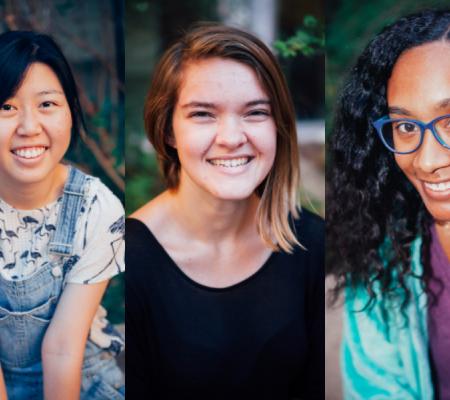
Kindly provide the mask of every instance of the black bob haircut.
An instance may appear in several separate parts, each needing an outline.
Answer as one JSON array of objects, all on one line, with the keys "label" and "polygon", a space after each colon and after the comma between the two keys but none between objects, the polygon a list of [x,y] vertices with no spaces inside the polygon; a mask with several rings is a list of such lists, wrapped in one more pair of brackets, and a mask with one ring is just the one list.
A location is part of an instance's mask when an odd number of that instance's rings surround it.
[{"label": "black bob haircut", "polygon": [[[428,10],[402,17],[379,33],[368,45],[357,60],[344,85],[338,102],[330,146],[333,164],[328,172],[327,205],[327,241],[330,258],[326,261],[328,272],[336,276],[338,282],[334,290],[334,299],[345,286],[361,286],[366,288],[370,296],[369,305],[378,299],[374,288],[379,285],[382,299],[386,299],[400,290],[402,309],[408,304],[410,296],[407,279],[415,274],[412,270],[411,246],[416,237],[422,237],[421,252],[422,274],[417,277],[428,294],[429,282],[432,277],[430,258],[431,229],[432,219],[417,192],[395,162],[393,154],[386,150],[376,134],[371,122],[389,112],[386,96],[388,82],[394,66],[401,54],[410,49],[429,43],[439,41],[450,44],[450,9],[442,10]],[[381,258],[380,251],[387,243],[389,248]]]},{"label": "black bob haircut", "polygon": [[0,106],[16,93],[20,86],[30,65],[34,63],[42,63],[51,68],[58,78],[63,90],[71,112],[72,122],[72,145],[80,134],[80,129],[85,127],[85,123],[80,104],[77,87],[70,67],[60,48],[50,36],[32,31],[8,31],[0,35]]}]

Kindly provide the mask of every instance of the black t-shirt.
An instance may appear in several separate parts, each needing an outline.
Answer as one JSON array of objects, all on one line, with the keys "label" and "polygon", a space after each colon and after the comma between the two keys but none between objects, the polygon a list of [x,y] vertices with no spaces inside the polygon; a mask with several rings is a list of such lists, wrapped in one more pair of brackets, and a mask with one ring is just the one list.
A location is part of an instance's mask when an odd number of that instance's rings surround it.
[{"label": "black t-shirt", "polygon": [[226,288],[210,288],[194,282],[181,271],[145,225],[138,220],[128,219],[126,223],[126,386],[128,399],[234,399],[324,399],[324,224],[320,218],[303,210],[295,225],[299,240],[306,249],[296,248],[293,254],[273,253],[268,260],[255,274],[239,283]]}]

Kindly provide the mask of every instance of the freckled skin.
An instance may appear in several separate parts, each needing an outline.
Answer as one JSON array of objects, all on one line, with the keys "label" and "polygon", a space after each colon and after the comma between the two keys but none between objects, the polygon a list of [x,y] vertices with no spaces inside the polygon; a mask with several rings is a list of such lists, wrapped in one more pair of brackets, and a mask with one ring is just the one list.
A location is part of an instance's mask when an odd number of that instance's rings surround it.
[{"label": "freckled skin", "polygon": [[[58,176],[64,176],[65,169],[60,163],[70,143],[72,121],[70,109],[60,83],[55,73],[47,65],[40,63],[33,63],[29,68],[20,87],[14,95],[3,104],[0,110],[0,179],[3,188],[18,188],[26,185],[41,184],[50,186],[47,182],[54,182]],[[32,147],[38,145],[49,147],[37,162],[25,162],[13,154],[10,150],[25,147]]]},{"label": "freckled skin", "polygon": [[[408,50],[401,55],[395,65],[387,89],[387,99],[389,107],[399,107],[408,111],[410,115],[391,115],[395,117],[403,117],[416,119],[427,123],[437,117],[450,113],[450,101],[446,105],[443,101],[450,98],[450,44],[446,42],[433,42]],[[450,222],[450,195],[435,199],[426,188],[423,182],[450,182],[450,151],[439,144],[430,131],[426,131],[423,143],[417,151],[411,154],[403,155],[396,154],[395,158],[398,165],[418,191],[426,207],[436,221],[440,223]]]},{"label": "freckled skin", "polygon": [[[224,200],[241,200],[250,197],[269,172],[273,164],[276,150],[276,129],[274,120],[270,113],[270,104],[258,104],[247,106],[250,101],[269,99],[251,68],[235,61],[219,58],[211,58],[188,64],[183,74],[183,79],[173,117],[174,145],[177,149],[181,164],[180,189],[199,190],[205,195]],[[245,155],[252,158],[251,162],[241,167],[235,168],[216,167],[208,161],[212,159],[231,158]],[[197,102],[212,104],[213,107],[185,106]]]}]

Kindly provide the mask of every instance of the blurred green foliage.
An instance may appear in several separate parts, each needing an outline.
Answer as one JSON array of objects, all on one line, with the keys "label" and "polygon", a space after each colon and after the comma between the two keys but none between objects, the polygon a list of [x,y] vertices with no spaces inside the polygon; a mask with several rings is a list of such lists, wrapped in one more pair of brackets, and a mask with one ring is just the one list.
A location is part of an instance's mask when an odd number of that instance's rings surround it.
[{"label": "blurred green foliage", "polygon": [[274,43],[274,48],[279,52],[281,56],[287,58],[296,56],[300,54],[307,56],[312,56],[324,50],[325,44],[324,28],[314,16],[310,15],[305,15],[303,22],[303,26],[299,28],[293,36],[284,41],[282,40],[276,40]]},{"label": "blurred green foliage", "polygon": [[390,0],[380,0],[373,2],[366,2],[355,0],[329,0],[327,4],[326,45],[327,62],[326,67],[326,95],[327,135],[331,133],[334,108],[338,94],[345,78],[363,50],[372,38],[386,26],[392,23],[400,17],[420,10],[434,8],[443,8],[450,9],[449,0],[398,0],[394,2]]},{"label": "blurred green foliage", "polygon": [[156,156],[154,152],[150,153],[144,153],[139,146],[129,146],[127,149],[127,153],[132,152],[135,159],[134,163],[128,167],[127,172],[134,178],[127,181],[126,192],[126,214],[128,215],[157,195],[164,190],[164,186],[158,167]]},{"label": "blurred green foliage", "polygon": [[125,287],[125,281],[122,273],[121,275],[113,278],[110,282],[108,288],[102,301],[103,306],[105,307],[108,313],[108,319],[111,323],[115,324],[124,323],[125,307],[124,297]]},{"label": "blurred green foliage", "polygon": [[[278,52],[281,58],[290,59],[297,57],[310,57],[323,55],[325,48],[325,31],[323,26],[316,17],[308,14],[304,16],[302,26],[299,27],[294,35],[286,40],[276,40],[273,46]],[[301,186],[299,194],[300,204],[306,209],[324,217],[325,211],[325,206],[324,201],[305,187]],[[324,157],[319,157],[319,161],[316,153],[314,160],[308,160],[316,164],[320,164],[320,170],[324,172],[325,166]],[[301,160],[309,159],[308,154],[301,154]],[[316,184],[320,185],[321,181]]]}]

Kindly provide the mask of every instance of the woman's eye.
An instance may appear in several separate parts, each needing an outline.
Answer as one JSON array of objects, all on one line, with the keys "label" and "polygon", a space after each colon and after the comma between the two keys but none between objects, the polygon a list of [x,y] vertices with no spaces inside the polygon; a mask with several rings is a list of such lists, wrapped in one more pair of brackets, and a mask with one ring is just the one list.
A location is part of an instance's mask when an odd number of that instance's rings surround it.
[{"label": "woman's eye", "polygon": [[189,117],[192,118],[206,119],[207,118],[213,118],[213,114],[209,112],[203,111],[197,111],[189,114]]},{"label": "woman's eye", "polygon": [[265,110],[255,110],[250,112],[250,115],[264,115],[268,116],[269,114],[269,112]]},{"label": "woman's eye", "polygon": [[40,104],[40,107],[45,108],[49,108],[55,105],[55,102],[51,101],[45,101]]},{"label": "woman's eye", "polygon": [[418,126],[416,124],[408,122],[403,122],[398,124],[397,123],[396,130],[397,130],[401,133],[406,133],[410,134],[411,133],[415,133],[420,131]]},{"label": "woman's eye", "polygon": [[13,106],[9,104],[5,104],[1,105],[0,109],[3,111],[9,111],[13,110]]},{"label": "woman's eye", "polygon": [[246,116],[248,118],[254,119],[261,120],[265,119],[270,116],[270,112],[267,110],[259,109],[257,110],[253,110],[247,113]]}]

